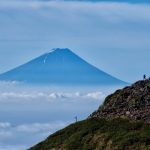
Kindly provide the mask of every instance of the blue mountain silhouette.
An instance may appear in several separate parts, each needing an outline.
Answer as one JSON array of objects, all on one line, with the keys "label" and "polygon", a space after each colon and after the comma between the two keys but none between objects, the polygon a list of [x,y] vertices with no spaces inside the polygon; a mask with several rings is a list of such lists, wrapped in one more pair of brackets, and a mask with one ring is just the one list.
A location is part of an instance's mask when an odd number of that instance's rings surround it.
[{"label": "blue mountain silhouette", "polygon": [[0,75],[0,80],[11,81],[20,81],[32,84],[57,84],[61,85],[64,84],[68,84],[72,85],[79,84],[83,85],[85,84],[92,85],[96,85],[117,84],[124,84],[126,83],[106,73],[91,65],[75,54],[70,50],[66,48],[64,49],[56,48],[58,49],[53,49],[52,51],[30,61],[29,62],[9,71]]}]

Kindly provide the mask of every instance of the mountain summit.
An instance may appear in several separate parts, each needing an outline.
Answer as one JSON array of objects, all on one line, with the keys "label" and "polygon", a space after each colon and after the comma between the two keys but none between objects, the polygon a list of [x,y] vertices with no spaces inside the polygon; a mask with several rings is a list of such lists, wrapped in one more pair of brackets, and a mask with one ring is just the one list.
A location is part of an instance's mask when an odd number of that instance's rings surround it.
[{"label": "mountain summit", "polygon": [[63,49],[57,48],[49,52],[27,63],[0,75],[0,80],[12,81],[12,80],[25,82],[33,84],[33,83],[40,84],[60,84],[58,85],[65,84],[91,84],[89,85],[95,84],[99,85],[112,84],[125,84],[124,82],[102,71],[91,65],[75,54],[70,50],[66,48]]}]

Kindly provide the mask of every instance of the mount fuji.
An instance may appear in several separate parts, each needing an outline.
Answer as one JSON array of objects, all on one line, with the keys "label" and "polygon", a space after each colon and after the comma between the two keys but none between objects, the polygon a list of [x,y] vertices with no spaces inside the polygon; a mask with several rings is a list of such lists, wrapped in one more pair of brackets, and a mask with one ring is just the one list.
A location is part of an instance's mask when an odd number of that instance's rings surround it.
[{"label": "mount fuji", "polygon": [[66,85],[111,85],[111,84],[116,85],[120,84],[123,85],[126,83],[106,73],[91,65],[67,48],[63,49],[57,48],[41,56],[30,61],[29,62],[9,71],[0,75],[0,80],[9,81],[18,81],[27,83],[32,84],[47,84]]}]

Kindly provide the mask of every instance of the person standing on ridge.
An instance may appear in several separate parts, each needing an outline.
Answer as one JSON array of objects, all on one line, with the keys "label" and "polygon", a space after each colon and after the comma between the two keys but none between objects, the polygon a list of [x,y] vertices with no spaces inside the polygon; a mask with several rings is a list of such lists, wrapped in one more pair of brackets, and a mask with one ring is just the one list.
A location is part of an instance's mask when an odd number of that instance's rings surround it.
[{"label": "person standing on ridge", "polygon": [[145,81],[146,79],[146,75],[144,73],[143,78]]}]

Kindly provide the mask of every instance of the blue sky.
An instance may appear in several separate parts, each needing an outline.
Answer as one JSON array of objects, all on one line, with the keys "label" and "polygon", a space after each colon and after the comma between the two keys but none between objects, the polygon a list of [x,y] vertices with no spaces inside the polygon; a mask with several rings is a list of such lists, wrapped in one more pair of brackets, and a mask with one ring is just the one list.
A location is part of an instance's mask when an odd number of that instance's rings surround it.
[{"label": "blue sky", "polygon": [[[128,2],[128,3],[149,3],[150,2],[149,0],[77,0],[77,1],[82,1],[82,2],[85,2],[85,1],[90,1],[90,2]],[[71,1],[71,0],[66,0],[66,1]],[[48,0],[45,0],[45,1],[48,1]],[[41,0],[42,1],[42,0]],[[44,1],[44,0],[43,0]]]},{"label": "blue sky", "polygon": [[86,60],[101,69],[125,81],[132,82],[141,78],[145,72],[148,76],[150,73],[149,67],[150,59],[149,60],[150,53],[150,6],[146,0],[141,2],[141,1],[130,1],[113,2],[107,1],[93,3],[91,2],[86,2],[72,1],[68,2],[60,1],[51,1],[15,0],[8,1],[0,1],[0,73],[4,72],[44,53],[56,47],[67,47],[71,49]]}]

